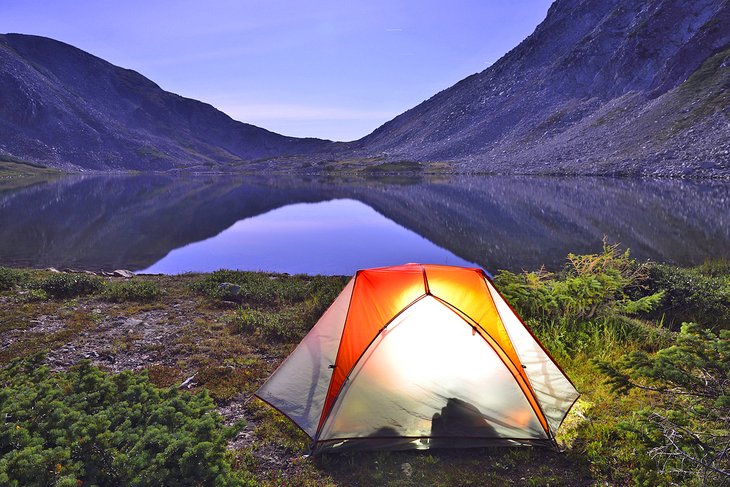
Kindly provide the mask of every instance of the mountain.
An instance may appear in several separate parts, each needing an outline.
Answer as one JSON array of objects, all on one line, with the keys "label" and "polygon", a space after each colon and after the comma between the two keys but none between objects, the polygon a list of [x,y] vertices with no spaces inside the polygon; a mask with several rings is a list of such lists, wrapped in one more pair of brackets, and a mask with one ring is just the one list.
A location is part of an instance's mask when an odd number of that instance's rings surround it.
[{"label": "mountain", "polygon": [[433,161],[455,161],[468,171],[613,174],[730,175],[730,2],[726,0],[556,0],[536,31],[492,66],[461,81],[392,120],[350,146],[353,156],[381,156],[388,160]]},{"label": "mountain", "polygon": [[315,171],[367,166],[382,160],[385,173],[424,167],[415,162],[439,162],[463,172],[624,175],[730,176],[730,0],[556,0],[535,32],[492,66],[455,84],[352,143],[286,137],[233,119],[209,105],[166,92],[142,75],[116,66],[66,44],[46,38],[14,34],[0,35],[0,159],[28,161],[50,166],[95,169],[160,169],[181,168],[211,170],[260,169],[303,169]]},{"label": "mountain", "polygon": [[0,37],[0,159],[14,159],[62,168],[105,170],[125,169],[160,170],[174,168],[223,169],[256,159],[306,154],[331,146],[332,142],[316,139],[302,139],[283,136],[252,125],[236,121],[210,105],[167,92],[137,72],[121,68],[67,44],[43,37],[7,33]]}]

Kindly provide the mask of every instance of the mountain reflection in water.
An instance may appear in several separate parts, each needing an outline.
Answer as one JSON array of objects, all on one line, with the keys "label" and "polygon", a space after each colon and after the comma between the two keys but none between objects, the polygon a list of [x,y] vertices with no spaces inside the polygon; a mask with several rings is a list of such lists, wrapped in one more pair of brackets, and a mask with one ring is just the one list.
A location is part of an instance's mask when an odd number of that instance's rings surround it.
[{"label": "mountain reflection in water", "polygon": [[176,249],[143,272],[172,274],[188,271],[208,272],[223,268],[264,270],[279,272],[316,274],[351,274],[361,268],[386,266],[413,261],[472,266],[474,265],[435,245],[417,234],[402,227],[362,203],[347,199],[338,199],[324,202],[291,204],[238,222],[214,237]]},{"label": "mountain reflection in water", "polygon": [[[70,267],[93,270],[123,268],[175,273],[224,267],[295,272],[350,274],[355,268],[419,261],[461,264],[472,261],[491,271],[533,269],[543,264],[553,269],[561,266],[568,253],[599,252],[604,236],[629,248],[637,258],[692,265],[710,258],[730,258],[730,183],[710,180],[638,180],[599,178],[461,177],[393,182],[377,181],[348,181],[214,177],[176,177],[159,175],[69,177],[20,189],[0,191],[0,265],[39,267]],[[349,200],[327,205],[300,205],[293,208],[300,212],[290,232],[281,224],[274,235],[258,227],[256,250],[241,230],[281,213],[293,211],[286,206],[332,200]],[[303,226],[323,225],[325,220],[358,236],[355,242],[345,240],[346,231],[331,234],[326,240],[305,240]],[[292,255],[275,265],[270,258],[274,251]],[[371,230],[357,226],[357,216],[365,217]],[[216,238],[225,239],[226,245],[216,243]],[[323,213],[318,217],[306,208]]]}]

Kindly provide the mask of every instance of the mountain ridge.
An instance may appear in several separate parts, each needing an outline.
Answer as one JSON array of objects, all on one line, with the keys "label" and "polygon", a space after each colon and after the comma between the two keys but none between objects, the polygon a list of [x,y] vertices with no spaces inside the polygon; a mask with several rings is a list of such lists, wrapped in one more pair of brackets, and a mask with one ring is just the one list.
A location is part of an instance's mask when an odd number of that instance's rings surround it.
[{"label": "mountain ridge", "polygon": [[175,168],[223,168],[249,160],[309,153],[333,144],[329,141],[288,137],[235,120],[208,104],[165,91],[152,81],[133,70],[119,67],[68,44],[48,38],[21,34],[0,34],[0,83],[3,87],[0,96],[0,154],[31,162],[64,168],[105,170],[114,169],[163,170]]}]

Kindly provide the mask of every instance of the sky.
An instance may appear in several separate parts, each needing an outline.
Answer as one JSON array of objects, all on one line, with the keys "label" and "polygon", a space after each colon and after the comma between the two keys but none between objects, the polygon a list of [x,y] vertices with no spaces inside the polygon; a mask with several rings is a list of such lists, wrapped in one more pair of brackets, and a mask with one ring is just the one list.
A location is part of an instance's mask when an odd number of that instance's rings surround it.
[{"label": "sky", "polygon": [[528,36],[544,18],[552,0],[366,0],[358,1],[210,0],[206,1],[110,0],[0,0],[0,31],[41,35],[64,41],[125,68],[134,69],[171,92],[209,103],[233,117],[286,135],[344,140],[359,139],[389,120],[471,74],[482,71]]}]

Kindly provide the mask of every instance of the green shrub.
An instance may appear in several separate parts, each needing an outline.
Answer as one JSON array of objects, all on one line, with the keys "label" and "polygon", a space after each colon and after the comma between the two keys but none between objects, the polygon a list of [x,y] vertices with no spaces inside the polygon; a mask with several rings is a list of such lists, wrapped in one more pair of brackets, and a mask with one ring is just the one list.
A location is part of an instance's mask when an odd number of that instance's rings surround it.
[{"label": "green shrub", "polygon": [[658,306],[662,300],[664,291],[649,292],[642,286],[647,270],[629,256],[629,251],[619,252],[617,246],[604,244],[603,252],[599,254],[579,255],[569,254],[567,265],[560,273],[549,273],[542,270],[517,274],[502,270],[494,279],[495,285],[552,352],[563,357],[570,357],[582,352],[592,356],[601,357],[619,350],[628,343],[641,343],[646,349],[653,349],[665,343],[668,337],[666,333],[656,327],[637,320],[634,316],[649,312]]},{"label": "green shrub", "polygon": [[34,302],[45,301],[49,299],[48,294],[44,290],[40,289],[29,289],[23,294],[19,297],[19,301],[22,302],[29,303]]},{"label": "green shrub", "polygon": [[713,277],[720,277],[726,279],[730,278],[730,260],[726,259],[710,259],[695,268],[697,272],[706,276]]},{"label": "green shrub", "polygon": [[262,328],[268,319],[269,314],[258,310],[246,308],[239,308],[233,316],[228,321],[233,325],[235,332],[245,334],[253,334],[258,329]]},{"label": "green shrub", "polygon": [[21,286],[27,283],[29,279],[27,272],[15,269],[0,267],[0,291],[3,291],[11,289],[16,286]]},{"label": "green shrub", "polygon": [[36,286],[45,291],[50,297],[65,299],[95,293],[101,290],[103,286],[102,280],[95,276],[84,274],[56,273],[40,281]]},{"label": "green shrub", "polygon": [[648,274],[644,282],[650,292],[664,292],[664,297],[660,305],[650,316],[654,318],[663,318],[666,324],[673,328],[685,321],[699,322],[719,328],[730,328],[730,274],[725,272],[724,266],[706,264],[697,268],[680,268],[662,264],[653,264],[648,267]]},{"label": "green shrub", "polygon": [[648,350],[654,350],[666,344],[671,338],[671,332],[663,328],[652,325],[636,319],[620,316],[616,316],[587,321],[580,321],[565,319],[556,319],[542,320],[530,319],[526,320],[527,325],[531,328],[543,345],[547,347],[554,356],[567,360],[571,360],[580,354],[584,354],[590,357],[603,358],[619,353],[625,350],[627,346],[634,347],[639,346]]},{"label": "green shrub", "polygon": [[525,318],[564,318],[578,320],[590,320],[609,316],[635,314],[653,309],[661,300],[663,291],[659,290],[653,293],[635,296],[645,271],[629,255],[629,250],[619,253],[617,245],[605,245],[602,254],[577,255],[569,254],[567,267],[558,275],[542,271],[517,274],[502,270],[495,278],[495,284],[508,300]]},{"label": "green shrub", "polygon": [[661,472],[669,476],[676,485],[719,485],[730,481],[730,458],[728,454],[730,442],[730,330],[722,330],[719,335],[696,324],[684,323],[674,344],[653,354],[637,351],[625,355],[615,363],[597,362],[598,368],[608,376],[608,382],[616,392],[625,393],[632,389],[648,390],[655,393],[651,406],[643,409],[635,420],[624,422],[621,427],[632,434],[644,444],[646,450],[642,454],[654,459]]},{"label": "green shrub", "polygon": [[136,301],[141,302],[148,302],[156,300],[161,296],[162,292],[158,285],[154,282],[142,280],[131,280],[120,282],[109,282],[105,284],[102,296],[106,300],[114,302]]},{"label": "green shrub", "polygon": [[344,284],[344,280],[327,278],[319,276],[307,278],[296,276],[288,279],[299,283],[295,285],[285,283],[285,288],[302,288],[307,292],[301,296],[297,290],[296,297],[298,302],[282,306],[278,309],[253,309],[246,306],[240,307],[228,320],[235,332],[256,336],[270,342],[298,342],[316,322],[334,300],[341,290]]},{"label": "green shrub", "polygon": [[212,273],[196,284],[196,289],[214,298],[259,305],[267,305],[271,306],[286,302],[295,302],[304,298],[305,292],[304,286],[289,282],[293,280],[288,276],[270,276],[260,273],[241,271],[219,270]]},{"label": "green shrub", "polygon": [[332,277],[277,274],[273,275],[244,271],[218,270],[205,277],[193,285],[195,290],[213,298],[242,303],[254,306],[276,307],[299,303],[315,297],[320,301],[329,304],[340,291],[345,283],[343,279],[332,279]]},{"label": "green shrub", "polygon": [[214,403],[206,393],[190,394],[171,389],[160,389],[151,384],[145,374],[126,372],[114,375],[105,373],[85,362],[65,372],[53,372],[37,357],[15,362],[0,372],[0,413],[4,419],[0,426],[0,485],[20,486],[81,485],[126,485],[147,486],[170,485],[243,485],[245,481],[233,472],[226,454],[226,441],[237,429],[224,427],[222,418],[214,410]]}]

